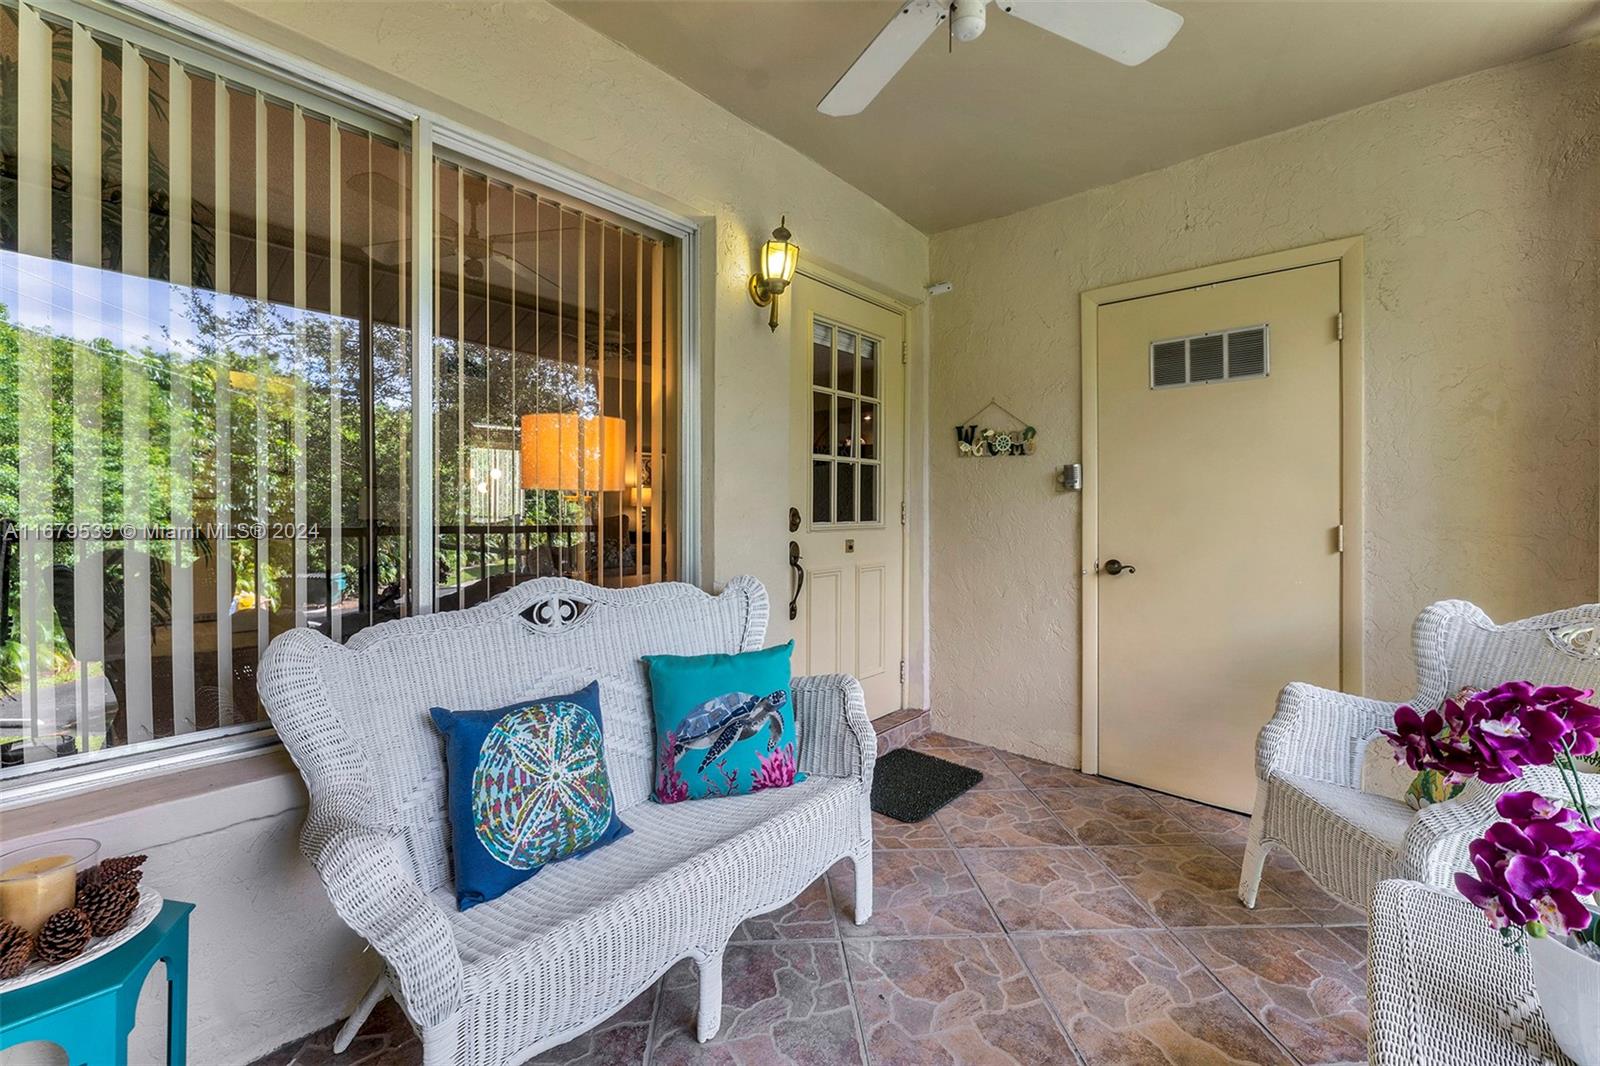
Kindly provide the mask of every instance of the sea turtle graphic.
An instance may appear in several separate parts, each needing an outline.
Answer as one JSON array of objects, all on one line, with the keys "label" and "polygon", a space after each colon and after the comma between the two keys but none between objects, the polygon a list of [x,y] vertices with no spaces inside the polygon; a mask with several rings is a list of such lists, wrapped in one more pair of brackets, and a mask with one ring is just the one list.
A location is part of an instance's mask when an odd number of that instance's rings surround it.
[{"label": "sea turtle graphic", "polygon": [[787,701],[787,690],[778,690],[764,697],[742,692],[732,692],[705,702],[686,715],[681,724],[671,758],[676,759],[686,750],[705,750],[706,754],[697,771],[703,773],[710,764],[737,742],[757,735],[764,728],[768,730],[767,751],[775,750],[784,728],[779,710]]}]

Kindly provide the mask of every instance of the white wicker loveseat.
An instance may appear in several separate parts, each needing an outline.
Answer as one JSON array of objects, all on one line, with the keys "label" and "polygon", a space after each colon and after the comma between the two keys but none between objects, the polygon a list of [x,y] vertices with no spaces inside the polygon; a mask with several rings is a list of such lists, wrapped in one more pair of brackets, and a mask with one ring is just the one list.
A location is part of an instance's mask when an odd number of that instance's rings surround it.
[{"label": "white wicker loveseat", "polygon": [[[1561,796],[1560,778],[1549,769],[1529,770],[1521,780],[1500,786],[1472,781],[1456,799],[1413,810],[1404,802],[1360,789],[1364,748],[1378,727],[1392,728],[1395,704],[1294,683],[1282,690],[1275,712],[1258,738],[1256,769],[1258,786],[1239,886],[1239,899],[1253,908],[1269,848],[1281,844],[1326,890],[1351,906],[1367,910],[1378,882],[1388,878],[1408,879],[1453,890],[1453,872],[1468,867],[1467,844],[1495,820],[1494,801],[1503,791],[1530,788]],[[1500,625],[1466,601],[1442,601],[1425,608],[1413,626],[1413,643],[1419,677],[1414,706],[1428,710],[1464,687],[1488,688],[1514,678],[1600,690],[1600,603]]]},{"label": "white wicker loveseat", "polygon": [[[270,716],[310,788],[310,810],[301,841],[342,919],[382,954],[386,971],[340,1034],[346,1042],[385,990],[394,994],[421,1037],[428,1064],[513,1064],[580,1034],[629,1002],[681,958],[697,959],[700,976],[699,1038],[706,1041],[720,1028],[722,952],[739,922],[789,902],[840,858],[852,859],[855,876],[854,919],[864,923],[871,912],[871,827],[868,801],[876,746],[858,682],[845,675],[797,678],[792,686],[804,783],[744,796],[660,806],[648,801],[653,771],[653,726],[642,654],[738,652],[762,646],[768,612],[766,592],[754,578],[739,577],[714,597],[683,583],[614,591],[563,579],[535,579],[469,610],[389,622],[361,632],[343,647],[307,629],[283,633],[270,645],[260,670],[260,689]],[[430,706],[477,710],[574,690],[599,678],[608,762],[620,814],[633,833],[588,855],[550,866],[500,898],[458,914],[451,887],[441,745],[427,716]]]}]

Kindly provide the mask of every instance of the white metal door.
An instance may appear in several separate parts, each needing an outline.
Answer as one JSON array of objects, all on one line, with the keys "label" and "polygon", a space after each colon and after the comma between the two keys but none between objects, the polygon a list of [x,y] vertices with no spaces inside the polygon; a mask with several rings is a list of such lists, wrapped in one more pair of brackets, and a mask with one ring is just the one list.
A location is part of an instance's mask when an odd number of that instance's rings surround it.
[{"label": "white metal door", "polygon": [[862,682],[871,716],[902,707],[904,411],[903,316],[801,275],[791,286],[793,323],[790,551],[798,594],[793,605],[797,674],[851,673]]},{"label": "white metal door", "polygon": [[1097,315],[1099,463],[1098,584],[1099,770],[1102,774],[1233,809],[1249,810],[1254,792],[1253,745],[1282,685],[1295,679],[1337,688],[1340,680],[1341,374],[1337,324],[1340,307],[1339,265],[1326,263],[1101,306]]}]

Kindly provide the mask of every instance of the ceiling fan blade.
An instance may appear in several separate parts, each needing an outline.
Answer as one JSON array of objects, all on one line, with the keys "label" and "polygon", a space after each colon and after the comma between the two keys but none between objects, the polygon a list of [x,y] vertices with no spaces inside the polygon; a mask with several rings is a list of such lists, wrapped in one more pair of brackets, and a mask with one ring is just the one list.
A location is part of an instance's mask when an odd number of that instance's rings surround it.
[{"label": "ceiling fan blade", "polygon": [[998,6],[1007,13],[1128,66],[1139,65],[1166,48],[1184,22],[1182,15],[1144,0],[998,0]]},{"label": "ceiling fan blade", "polygon": [[879,93],[948,16],[948,4],[939,0],[905,0],[892,18],[818,104],[818,111],[829,116],[846,116],[860,113]]}]

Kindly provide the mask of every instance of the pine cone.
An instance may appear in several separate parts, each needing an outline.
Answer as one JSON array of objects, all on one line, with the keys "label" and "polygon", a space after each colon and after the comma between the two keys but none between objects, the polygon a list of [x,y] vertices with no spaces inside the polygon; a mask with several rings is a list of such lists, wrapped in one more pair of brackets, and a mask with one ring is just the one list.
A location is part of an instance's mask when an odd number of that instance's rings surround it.
[{"label": "pine cone", "polygon": [[139,895],[137,884],[126,878],[118,878],[113,880],[91,885],[78,894],[76,905],[90,920],[93,935],[102,937],[111,935],[124,927],[137,906]]},{"label": "pine cone", "polygon": [[7,920],[0,919],[0,980],[14,978],[22,972],[28,964],[34,943],[34,937],[21,927]]},{"label": "pine cone", "polygon": [[145,863],[147,856],[143,854],[115,857],[103,860],[98,867],[102,879],[111,879],[139,871],[140,867]]},{"label": "pine cone", "polygon": [[143,870],[134,869],[113,875],[104,874],[96,881],[91,883],[103,885],[114,884],[124,884],[136,888],[142,881]]},{"label": "pine cone", "polygon": [[50,964],[60,963],[74,958],[84,950],[92,935],[92,927],[89,917],[81,910],[70,908],[57,912],[47,918],[36,939],[33,955],[41,961]]}]

